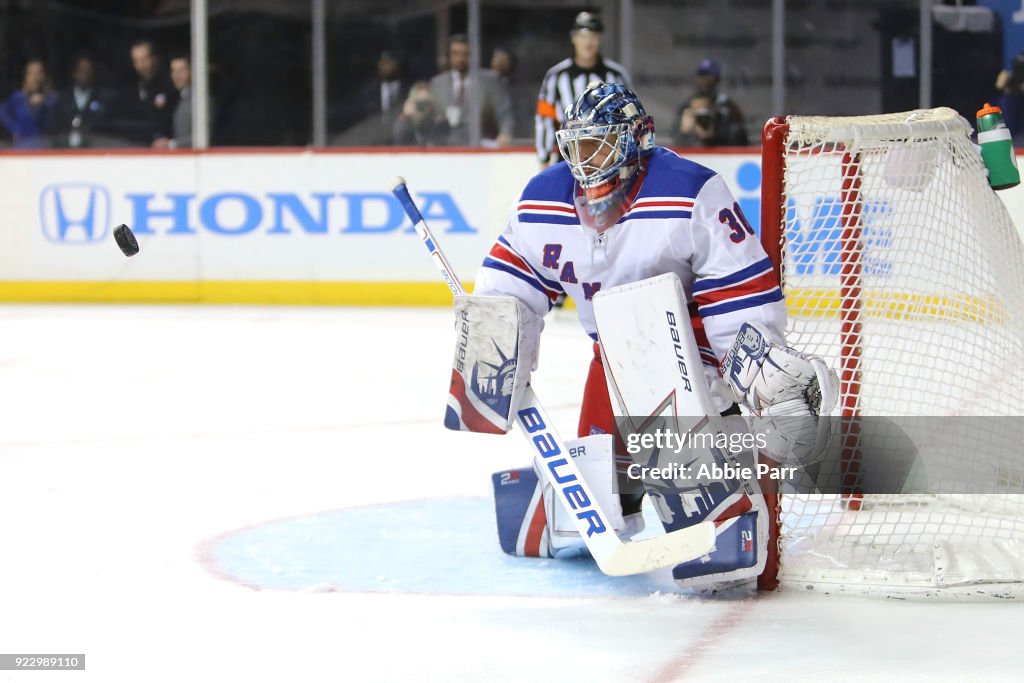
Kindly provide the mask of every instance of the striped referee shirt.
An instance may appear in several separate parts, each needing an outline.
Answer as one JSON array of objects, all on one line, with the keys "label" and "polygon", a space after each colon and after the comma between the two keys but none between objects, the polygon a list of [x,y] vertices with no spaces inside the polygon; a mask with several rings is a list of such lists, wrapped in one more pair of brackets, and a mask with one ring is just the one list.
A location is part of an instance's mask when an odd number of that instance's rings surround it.
[{"label": "striped referee shirt", "polygon": [[565,110],[570,107],[592,81],[601,81],[611,83],[620,83],[630,88],[630,78],[624,67],[618,63],[599,57],[596,65],[589,70],[577,66],[572,58],[568,58],[556,64],[546,73],[539,93],[536,116],[536,150],[542,165],[559,159],[555,133],[563,124]]}]

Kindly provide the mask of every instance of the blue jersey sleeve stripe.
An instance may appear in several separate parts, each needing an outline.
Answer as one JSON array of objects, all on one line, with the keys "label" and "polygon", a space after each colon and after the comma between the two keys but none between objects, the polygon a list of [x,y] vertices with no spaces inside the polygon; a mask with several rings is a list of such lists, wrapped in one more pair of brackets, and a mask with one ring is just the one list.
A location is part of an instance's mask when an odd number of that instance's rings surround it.
[{"label": "blue jersey sleeve stripe", "polygon": [[780,289],[777,287],[770,291],[759,295],[737,300],[728,301],[699,308],[700,316],[707,317],[729,313],[744,309],[757,307],[765,304],[783,301],[784,297]]},{"label": "blue jersey sleeve stripe", "polygon": [[676,218],[692,218],[692,212],[688,211],[650,211],[648,212],[633,212],[621,218],[618,222],[623,223],[633,219],[653,219]]},{"label": "blue jersey sleeve stripe", "polygon": [[518,221],[525,223],[545,223],[563,225],[579,225],[580,223],[578,219],[566,216],[566,217],[542,214],[518,213]]},{"label": "blue jersey sleeve stripe", "polygon": [[521,258],[523,257],[519,254],[517,250],[513,248],[507,240],[503,235],[498,235],[497,241],[507,248],[510,251]]},{"label": "blue jersey sleeve stripe", "polygon": [[565,293],[560,283],[556,281],[548,279],[539,273],[527,262],[527,265],[530,266],[532,273],[550,290],[556,294]]},{"label": "blue jersey sleeve stripe", "polygon": [[534,276],[555,294],[564,293],[564,289],[559,282],[546,278],[533,267],[526,258],[511,246],[504,237],[499,235],[498,241],[510,251],[521,259],[530,269]]},{"label": "blue jersey sleeve stripe", "polygon": [[483,263],[483,267],[494,269],[511,275],[518,278],[540,292],[548,299],[550,304],[550,299],[556,295],[547,290],[540,282],[517,269],[493,258],[487,257]]},{"label": "blue jersey sleeve stripe", "polygon": [[771,264],[770,259],[766,258],[762,260],[733,273],[719,278],[702,278],[695,282],[692,289],[693,293],[716,288],[736,283],[763,272],[771,268]]}]

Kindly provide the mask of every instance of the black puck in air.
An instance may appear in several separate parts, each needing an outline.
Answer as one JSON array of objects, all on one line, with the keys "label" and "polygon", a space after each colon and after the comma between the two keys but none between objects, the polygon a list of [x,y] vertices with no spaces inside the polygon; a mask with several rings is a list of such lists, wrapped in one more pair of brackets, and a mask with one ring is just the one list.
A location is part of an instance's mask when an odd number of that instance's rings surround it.
[{"label": "black puck in air", "polygon": [[131,257],[139,252],[139,245],[133,233],[127,225],[121,223],[113,232],[117,244],[121,250],[127,257]]}]

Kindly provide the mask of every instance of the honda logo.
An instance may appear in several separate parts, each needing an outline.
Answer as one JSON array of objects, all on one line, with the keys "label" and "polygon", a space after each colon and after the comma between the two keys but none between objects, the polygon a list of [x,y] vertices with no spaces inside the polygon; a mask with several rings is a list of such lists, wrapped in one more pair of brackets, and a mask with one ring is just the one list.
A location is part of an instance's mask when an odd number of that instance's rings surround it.
[{"label": "honda logo", "polygon": [[109,229],[110,205],[110,195],[107,189],[101,186],[87,183],[68,183],[46,186],[42,191],[40,197],[40,216],[43,234],[50,242],[83,244],[102,240],[107,236]]}]

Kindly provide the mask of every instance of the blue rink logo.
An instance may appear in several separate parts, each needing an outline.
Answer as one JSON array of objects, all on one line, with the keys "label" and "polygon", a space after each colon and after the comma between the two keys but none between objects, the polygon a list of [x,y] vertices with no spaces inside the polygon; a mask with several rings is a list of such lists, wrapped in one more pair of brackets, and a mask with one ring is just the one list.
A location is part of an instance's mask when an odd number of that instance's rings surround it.
[{"label": "blue rink logo", "polygon": [[[416,234],[397,199],[389,193],[321,192],[304,193],[271,191],[260,193],[231,191],[202,195],[186,192],[127,192],[118,198],[121,215],[130,217],[128,221],[136,235],[184,236],[205,233],[229,237],[252,234],[283,235],[293,234],[314,235],[340,234],[349,235],[380,235],[401,231]],[[85,243],[102,240],[109,230],[111,211],[111,191],[97,184],[65,183],[46,186],[40,194],[40,219],[43,232],[49,241],[61,243]],[[453,196],[447,192],[417,192],[418,203],[424,216],[437,232],[475,234],[480,230],[471,224]]]},{"label": "blue rink logo", "polygon": [[[836,276],[842,274],[843,226],[842,222],[843,208],[841,197],[833,195],[821,195],[808,198],[811,206],[800,212],[791,198],[786,205],[788,272],[794,275],[825,275]],[[859,217],[863,231],[861,262],[864,274],[887,276],[892,273],[893,266],[889,254],[894,242],[894,232],[886,225],[892,218],[893,208],[887,201],[867,198],[863,203]],[[739,166],[734,177],[737,201],[756,234],[760,237],[760,219],[762,170],[759,163],[748,161]]]},{"label": "blue rink logo", "polygon": [[[450,498],[399,502],[331,511],[256,525],[215,537],[200,548],[201,561],[214,575],[258,590],[323,591],[481,595],[514,595],[544,597],[623,597],[678,592],[669,570],[627,577],[605,577],[585,550],[552,559],[524,558],[507,555],[500,550],[495,528],[493,501],[486,498]],[[654,528],[661,528],[656,517],[648,522]]]},{"label": "blue rink logo", "polygon": [[762,173],[760,164],[752,161],[742,163],[736,172],[735,182],[739,190],[736,195],[737,201],[750,226],[754,229],[756,235],[760,238],[760,225],[761,187]]},{"label": "blue rink logo", "polygon": [[47,240],[57,243],[76,244],[84,244],[101,241],[106,237],[110,229],[111,204],[109,191],[105,187],[89,183],[48,184],[40,193],[39,212],[42,230]]},{"label": "blue rink logo", "polygon": [[[844,239],[843,204],[839,196],[820,196],[814,198],[813,207],[808,211],[799,211],[792,198],[786,205],[787,244],[790,272],[795,275],[841,275],[844,269],[843,252]],[[885,200],[864,200],[859,216],[862,236],[859,245],[861,267],[866,275],[889,276],[893,268],[889,252],[894,242],[894,231],[886,225],[894,210]]]}]

